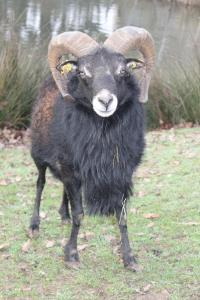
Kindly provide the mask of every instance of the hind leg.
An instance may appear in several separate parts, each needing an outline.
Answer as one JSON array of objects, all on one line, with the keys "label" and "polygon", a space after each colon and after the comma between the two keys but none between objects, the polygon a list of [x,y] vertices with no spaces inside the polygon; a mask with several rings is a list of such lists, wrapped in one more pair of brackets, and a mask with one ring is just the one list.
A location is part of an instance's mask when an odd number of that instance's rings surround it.
[{"label": "hind leg", "polygon": [[63,196],[61,206],[60,205],[59,213],[61,217],[62,222],[65,223],[70,223],[71,217],[70,219],[69,206],[69,198],[68,194],[65,190],[64,188],[63,192]]},{"label": "hind leg", "polygon": [[35,236],[38,232],[39,230],[40,218],[39,214],[40,210],[40,205],[42,193],[45,183],[45,179],[46,169],[47,167],[43,165],[43,166],[36,164],[39,174],[38,172],[38,177],[36,187],[36,197],[35,199],[33,213],[31,219],[30,226],[30,230],[29,234],[31,238],[32,237]]}]

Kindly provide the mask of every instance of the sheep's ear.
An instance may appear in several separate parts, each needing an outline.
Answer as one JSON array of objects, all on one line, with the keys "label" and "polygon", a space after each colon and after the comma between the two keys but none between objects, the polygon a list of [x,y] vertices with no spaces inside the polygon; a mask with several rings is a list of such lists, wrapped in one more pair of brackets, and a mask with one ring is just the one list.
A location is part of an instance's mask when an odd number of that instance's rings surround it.
[{"label": "sheep's ear", "polygon": [[72,72],[77,70],[77,62],[75,61],[69,60],[67,60],[57,65],[56,68],[61,74],[62,75],[67,75]]},{"label": "sheep's ear", "polygon": [[133,58],[129,58],[125,61],[127,61],[127,69],[131,72],[135,71],[133,70],[144,68],[144,64],[145,66],[144,62],[138,59]]}]

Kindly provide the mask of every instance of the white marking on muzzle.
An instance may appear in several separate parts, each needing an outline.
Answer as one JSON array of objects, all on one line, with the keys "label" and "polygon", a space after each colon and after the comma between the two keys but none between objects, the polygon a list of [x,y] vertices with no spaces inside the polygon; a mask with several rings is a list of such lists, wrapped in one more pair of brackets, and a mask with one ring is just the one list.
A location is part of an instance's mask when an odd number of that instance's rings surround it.
[{"label": "white marking on muzzle", "polygon": [[110,93],[109,90],[105,89],[103,89],[94,96],[92,101],[93,109],[99,116],[104,117],[108,117],[112,115],[113,115],[117,108],[118,104],[118,100],[115,94]]}]

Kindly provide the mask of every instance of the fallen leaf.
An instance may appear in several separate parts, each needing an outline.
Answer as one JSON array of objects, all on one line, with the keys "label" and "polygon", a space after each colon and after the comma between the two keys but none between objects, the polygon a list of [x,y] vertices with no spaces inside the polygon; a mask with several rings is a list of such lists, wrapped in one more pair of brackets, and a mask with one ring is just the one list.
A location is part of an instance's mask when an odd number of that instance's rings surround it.
[{"label": "fallen leaf", "polygon": [[47,213],[46,213],[42,211],[40,211],[40,217],[41,219],[45,219],[47,217]]},{"label": "fallen leaf", "polygon": [[131,207],[130,212],[134,214],[138,214],[138,208],[132,208]]},{"label": "fallen leaf", "polygon": [[135,235],[140,236],[144,236],[146,234],[142,232],[137,232],[139,233],[135,233]]},{"label": "fallen leaf", "polygon": [[180,165],[180,161],[175,160],[173,163],[175,164],[173,165]]},{"label": "fallen leaf", "polygon": [[150,290],[151,286],[151,284],[148,284],[142,288],[142,290],[145,294],[146,293]]},{"label": "fallen leaf", "polygon": [[8,184],[8,183],[5,179],[1,179],[3,180],[0,180],[0,186],[7,186]]},{"label": "fallen leaf", "polygon": [[87,232],[82,233],[78,236],[82,239],[89,240],[93,237],[94,237],[95,234],[92,232],[87,231]]},{"label": "fallen leaf", "polygon": [[196,226],[200,225],[200,222],[192,221],[183,223],[181,224],[191,226]]},{"label": "fallen leaf", "polygon": [[6,253],[2,255],[2,258],[7,259],[11,257],[11,255],[7,253]]},{"label": "fallen leaf", "polygon": [[43,277],[47,276],[46,275],[46,273],[45,272],[41,270],[40,272],[39,270],[39,274]]},{"label": "fallen leaf", "polygon": [[46,248],[50,248],[54,246],[55,245],[55,241],[51,240],[50,240],[46,242]]},{"label": "fallen leaf", "polygon": [[160,215],[155,213],[146,213],[148,214],[144,214],[143,217],[147,219],[153,219],[160,218]]},{"label": "fallen leaf", "polygon": [[0,251],[4,251],[5,250],[10,246],[9,243],[2,243],[4,244],[0,244]]},{"label": "fallen leaf", "polygon": [[143,191],[139,191],[137,195],[140,199],[141,198],[147,195],[147,193]]},{"label": "fallen leaf", "polygon": [[23,178],[19,176],[18,175],[15,179],[16,182],[20,182],[22,179]]},{"label": "fallen leaf", "polygon": [[23,292],[27,292],[32,290],[32,288],[30,287],[23,287],[22,290]]},{"label": "fallen leaf", "polygon": [[30,239],[28,240],[23,244],[21,249],[22,249],[23,252],[27,253],[29,251],[31,244],[31,240]]},{"label": "fallen leaf", "polygon": [[77,247],[78,251],[82,251],[86,249],[86,248],[90,246],[87,244],[83,244],[81,245],[80,245]]}]

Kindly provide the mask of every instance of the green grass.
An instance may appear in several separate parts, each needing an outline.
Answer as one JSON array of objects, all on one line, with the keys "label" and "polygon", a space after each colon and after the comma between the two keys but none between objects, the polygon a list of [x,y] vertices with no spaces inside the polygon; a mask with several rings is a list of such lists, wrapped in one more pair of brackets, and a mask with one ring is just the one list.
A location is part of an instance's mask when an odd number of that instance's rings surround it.
[{"label": "green grass", "polygon": [[[147,148],[143,163],[138,170],[135,180],[135,196],[130,200],[128,219],[129,232],[130,240],[137,258],[143,269],[140,273],[135,274],[124,269],[119,256],[114,254],[119,236],[115,218],[85,217],[80,233],[91,232],[95,234],[87,241],[80,234],[79,245],[87,245],[87,248],[80,252],[81,264],[81,270],[69,270],[64,265],[61,241],[69,236],[70,230],[70,225],[61,226],[58,210],[62,193],[61,184],[56,181],[48,174],[47,183],[44,193],[42,205],[42,211],[46,213],[47,217],[41,221],[40,237],[32,241],[27,253],[22,251],[22,246],[28,239],[26,234],[32,209],[35,190],[36,170],[31,160],[28,149],[24,147],[6,148],[0,149],[0,244],[9,243],[8,247],[0,251],[0,299],[32,299],[50,299],[54,300],[79,299],[124,299],[136,300],[145,299],[164,300],[164,291],[168,291],[170,300],[200,300],[200,203],[199,199],[200,185],[200,128],[160,131],[149,133],[147,137]],[[150,220],[143,216],[148,213],[160,214],[158,219]],[[54,247],[46,248],[46,242],[52,239],[55,243]],[[140,295],[149,284],[145,296]]]}]

